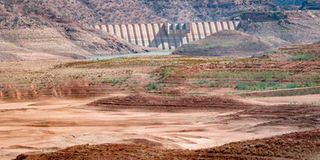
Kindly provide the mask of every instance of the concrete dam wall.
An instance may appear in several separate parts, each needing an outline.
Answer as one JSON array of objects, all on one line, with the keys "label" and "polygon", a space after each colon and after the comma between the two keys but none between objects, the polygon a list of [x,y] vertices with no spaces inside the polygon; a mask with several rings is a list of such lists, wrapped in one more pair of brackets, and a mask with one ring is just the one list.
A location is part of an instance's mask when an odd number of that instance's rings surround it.
[{"label": "concrete dam wall", "polygon": [[226,30],[236,30],[240,22],[238,21],[223,21],[221,22],[208,22],[186,23],[179,23],[173,24],[169,23],[147,24],[132,24],[110,25],[95,25],[94,28],[100,30],[107,32],[127,41],[127,42],[141,46],[157,48],[165,50],[174,49],[188,43],[202,39],[203,39],[219,31]]}]

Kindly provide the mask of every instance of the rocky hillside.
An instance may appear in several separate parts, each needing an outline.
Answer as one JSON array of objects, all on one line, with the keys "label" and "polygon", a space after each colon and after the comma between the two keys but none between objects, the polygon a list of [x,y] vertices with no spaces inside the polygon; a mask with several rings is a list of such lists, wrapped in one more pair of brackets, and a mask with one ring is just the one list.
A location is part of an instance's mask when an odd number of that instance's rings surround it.
[{"label": "rocky hillside", "polygon": [[75,12],[79,6],[71,3],[71,1],[41,1],[25,1],[21,0],[17,1],[0,0],[0,7],[0,61],[28,60],[39,59],[63,59],[67,58],[76,59],[81,59],[99,55],[140,52],[144,50],[139,47],[134,46],[105,33],[96,31],[89,27],[89,23],[79,23],[81,21],[78,16],[83,14],[83,17],[90,17],[90,11],[85,8],[79,8],[79,12]]},{"label": "rocky hillside", "polygon": [[143,0],[44,0],[0,0],[0,8],[2,15],[13,15],[26,16],[41,19],[50,19],[51,21],[62,22],[73,22],[75,21],[83,23],[140,23],[162,21],[176,22],[213,20],[221,19],[239,16],[240,12],[253,11],[266,11],[283,9],[293,7],[291,6],[301,7],[303,0],[299,1],[300,3],[294,0],[274,0],[269,3],[236,5],[233,0],[204,0],[200,1],[196,0],[171,0],[167,1],[161,0],[157,1]]},{"label": "rocky hillside", "polygon": [[[0,51],[1,55],[0,60],[12,60],[46,58],[86,58],[91,56],[124,53],[140,52],[144,49],[128,44],[110,35],[92,30],[89,26],[93,24],[141,23],[152,22],[176,22],[205,21],[225,19],[230,19],[241,17],[246,20],[248,19],[261,20],[276,20],[271,24],[277,24],[266,29],[265,24],[249,23],[244,23],[243,30],[247,32],[262,35],[259,30],[274,30],[279,28],[278,22],[284,18],[278,12],[280,10],[301,7],[302,3],[295,3],[291,0],[274,0],[271,2],[251,5],[243,4],[239,5],[235,4],[233,0],[205,0],[201,1],[195,0],[171,0],[167,1],[133,0],[27,0],[0,0]],[[270,32],[270,34],[277,34],[276,38],[287,41],[286,35],[281,37],[282,33],[274,33]],[[317,32],[310,32],[314,39]],[[308,35],[302,35],[308,38]]]},{"label": "rocky hillside", "polygon": [[240,31],[244,32],[261,37],[275,44],[282,45],[286,45],[292,43],[296,44],[305,43],[312,43],[320,41],[320,11],[285,11],[286,19],[281,19],[274,21],[242,21]]},{"label": "rocky hillside", "polygon": [[125,43],[111,36],[104,33],[75,26],[70,26],[48,27],[44,26],[40,28],[32,28],[0,29],[0,61],[28,60],[43,59],[83,59],[98,55],[103,55],[133,52],[141,52],[140,48]]}]

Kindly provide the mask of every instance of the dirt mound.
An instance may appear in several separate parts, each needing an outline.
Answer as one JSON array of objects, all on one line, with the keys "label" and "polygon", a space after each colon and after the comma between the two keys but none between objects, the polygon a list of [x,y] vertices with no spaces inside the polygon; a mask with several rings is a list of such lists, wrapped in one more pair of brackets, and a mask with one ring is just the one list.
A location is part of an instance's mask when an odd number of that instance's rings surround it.
[{"label": "dirt mound", "polygon": [[175,97],[155,96],[133,95],[134,96],[120,97],[101,99],[96,101],[89,104],[90,105],[103,107],[107,109],[139,109],[157,111],[167,111],[184,110],[186,109],[191,110],[214,109],[241,109],[250,107],[250,105],[232,99],[221,97],[201,97],[197,96],[191,97]]},{"label": "dirt mound", "polygon": [[206,38],[207,39],[200,40],[190,44],[187,44],[177,49],[173,54],[185,55],[208,56],[250,56],[262,53],[270,49],[272,45],[265,42],[260,38],[254,36],[239,32],[235,31],[223,31],[215,34]]},{"label": "dirt mound", "polygon": [[130,159],[158,159],[162,157],[165,151],[161,149],[142,145],[124,144],[107,144],[103,145],[89,145],[77,146],[73,147],[54,153],[38,155],[29,155],[31,156],[22,155],[18,156],[16,160],[32,160],[59,159],[72,160],[85,159],[89,160],[104,159],[128,159],[130,156]]},{"label": "dirt mound", "polygon": [[294,133],[270,138],[233,143],[210,149],[194,150],[170,150],[142,145],[124,144],[85,145],[72,147],[62,150],[56,152],[37,155],[20,155],[15,159],[20,160],[39,160],[60,159],[71,160],[86,159],[90,160],[97,159],[172,159],[210,159],[233,160],[244,160],[255,159],[260,160],[283,159],[317,159],[320,153],[320,130],[314,130],[310,131]]},{"label": "dirt mound", "polygon": [[200,150],[196,151],[200,154],[208,155],[221,154],[244,155],[259,156],[272,159],[280,158],[299,159],[310,159],[310,160],[319,158],[320,152],[320,130],[311,130],[313,131],[300,132],[269,138],[257,140],[253,140],[244,142],[238,142],[229,144],[219,147],[211,149]]},{"label": "dirt mound", "polygon": [[130,143],[141,145],[144,145],[158,147],[163,147],[163,144],[162,144],[158,142],[151,141],[146,139],[140,138],[137,138],[133,139],[126,139],[123,141]]},{"label": "dirt mound", "polygon": [[253,119],[268,120],[264,123],[262,123],[254,127],[265,126],[292,126],[299,127],[316,128],[320,127],[320,116],[319,112],[320,112],[319,106],[311,105],[279,105],[277,106],[261,106],[239,112],[231,116],[230,119],[231,120],[237,117],[236,119],[246,119],[248,120]]}]

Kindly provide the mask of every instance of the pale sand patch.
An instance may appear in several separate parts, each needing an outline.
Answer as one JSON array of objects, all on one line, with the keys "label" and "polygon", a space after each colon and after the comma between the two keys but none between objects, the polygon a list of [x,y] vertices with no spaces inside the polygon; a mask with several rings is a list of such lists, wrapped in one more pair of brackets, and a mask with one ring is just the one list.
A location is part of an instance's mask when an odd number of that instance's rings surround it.
[{"label": "pale sand patch", "polygon": [[289,104],[299,104],[316,105],[320,105],[320,94],[313,94],[315,95],[310,95],[292,96],[288,96],[270,97],[246,97],[245,99],[241,98],[239,99],[242,101],[247,103],[265,105],[270,105]]}]

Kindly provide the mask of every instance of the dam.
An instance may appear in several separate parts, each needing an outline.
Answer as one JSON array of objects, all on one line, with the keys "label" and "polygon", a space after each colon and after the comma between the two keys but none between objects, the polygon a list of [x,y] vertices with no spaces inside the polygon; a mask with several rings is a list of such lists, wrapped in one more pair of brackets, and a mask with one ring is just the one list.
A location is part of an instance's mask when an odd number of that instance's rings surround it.
[{"label": "dam", "polygon": [[146,47],[158,48],[164,50],[169,50],[177,48],[185,44],[195,41],[203,39],[217,32],[224,30],[236,30],[241,22],[238,21],[221,21],[217,22],[204,22],[182,23],[165,23],[131,24],[124,24],[106,25],[100,24],[92,26],[96,29],[113,35],[128,42],[129,43],[141,46]]}]

